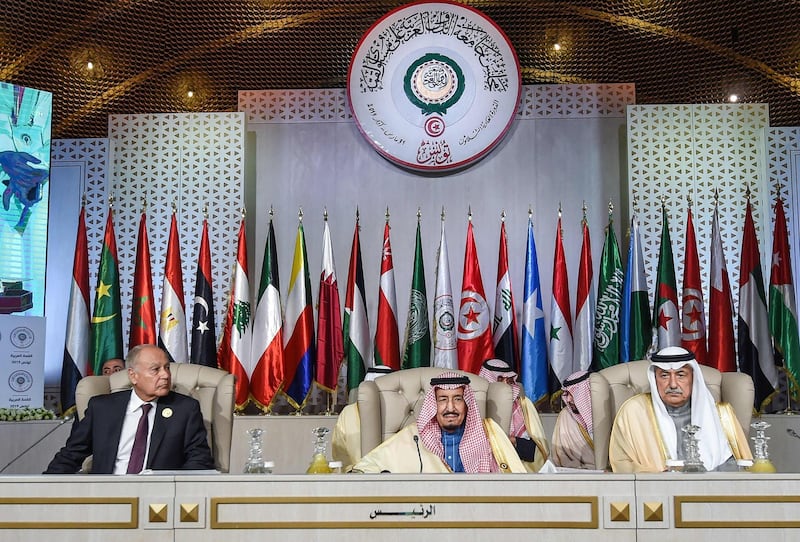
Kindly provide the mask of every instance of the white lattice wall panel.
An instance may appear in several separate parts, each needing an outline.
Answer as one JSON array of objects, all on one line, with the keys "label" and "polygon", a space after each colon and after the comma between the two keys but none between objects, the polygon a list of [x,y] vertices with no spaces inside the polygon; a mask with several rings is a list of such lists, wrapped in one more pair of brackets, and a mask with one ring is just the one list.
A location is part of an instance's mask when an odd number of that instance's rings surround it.
[{"label": "white lattice wall panel", "polygon": [[[800,185],[800,127],[786,127],[784,128],[770,128],[767,133],[767,172],[770,190],[770,201],[774,203],[779,191],[783,198],[787,221],[795,285],[795,292],[798,293],[797,281],[800,270],[800,248],[796,242],[797,236],[797,218],[796,214],[800,208],[800,193],[798,189]],[[773,213],[770,231],[774,231],[774,213]]]}]

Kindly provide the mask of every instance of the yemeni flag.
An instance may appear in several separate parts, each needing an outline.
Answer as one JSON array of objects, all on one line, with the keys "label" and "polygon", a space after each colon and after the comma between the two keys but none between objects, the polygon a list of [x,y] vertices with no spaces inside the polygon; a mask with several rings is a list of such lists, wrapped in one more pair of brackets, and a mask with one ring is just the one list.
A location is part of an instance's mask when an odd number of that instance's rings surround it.
[{"label": "yemeni flag", "polygon": [[757,412],[761,412],[778,386],[778,372],[774,362],[769,326],[769,320],[765,296],[758,244],[749,198],[747,202],[742,245],[739,285],[738,350],[740,370],[748,374],[753,378],[755,390],[754,407]]},{"label": "yemeni flag", "polygon": [[216,335],[216,330],[212,280],[212,271],[211,256],[207,220],[204,218],[197,265],[191,340],[191,363],[217,368]]},{"label": "yemeni flag", "polygon": [[180,247],[176,215],[173,210],[168,242],[162,291],[160,320],[159,321],[159,344],[167,353],[171,361],[181,363],[189,361],[182,270]]},{"label": "yemeni flag", "polygon": [[306,403],[313,382],[316,357],[312,295],[303,225],[301,221],[298,225],[291,272],[283,332],[284,346],[284,393],[289,403],[298,411],[302,410]]},{"label": "yemeni flag", "polygon": [[123,359],[123,347],[118,263],[117,250],[113,222],[113,210],[109,208],[99,266],[92,320],[92,359],[91,374],[100,375],[102,371],[102,364],[109,359],[118,358]]},{"label": "yemeni flag", "polygon": [[375,365],[385,365],[397,371],[400,367],[399,332],[398,332],[394,270],[389,232],[390,228],[387,218],[384,230],[378,308],[377,325],[374,343],[374,359]]},{"label": "yemeni flag", "polygon": [[576,315],[574,333],[574,363],[575,370],[589,370],[592,362],[593,348],[595,298],[593,284],[593,267],[589,229],[585,216],[582,221],[582,244],[578,277],[576,304]]},{"label": "yemeni flag", "polygon": [[625,362],[644,359],[652,343],[652,328],[650,318],[649,298],[640,238],[638,221],[634,215],[631,219],[631,225],[629,246],[627,258],[627,268],[623,288],[622,307],[620,319],[620,338],[621,356],[620,361]]},{"label": "yemeni flag", "polygon": [[563,245],[563,237],[560,211],[559,214],[555,244],[552,286],[551,315],[549,353],[550,362],[554,374],[560,384],[571,374],[575,371],[573,364],[573,345],[572,320],[569,299],[569,290],[566,260]]},{"label": "yemeni flag", "polygon": [[135,264],[132,306],[132,313],[130,322],[129,349],[141,344],[157,344],[155,321],[155,312],[152,277],[146,219],[146,213],[142,212],[139,229]]},{"label": "yemeni flag", "polygon": [[518,373],[520,364],[519,355],[520,350],[515,308],[508,266],[508,257],[507,238],[504,220],[501,224],[498,261],[497,281],[494,312],[493,339],[495,357],[504,361]]},{"label": "yemeni flag", "polygon": [[249,294],[249,283],[247,261],[247,249],[245,231],[245,220],[242,218],[238,238],[237,257],[232,269],[230,291],[223,334],[217,355],[220,367],[235,375],[236,379],[235,396],[235,406],[237,410],[243,410],[247,405],[249,398],[249,380],[246,368],[248,364],[251,351],[251,306]]},{"label": "yemeni flag", "polygon": [[677,290],[673,256],[666,208],[662,204],[662,232],[656,282],[656,296],[654,302],[653,323],[657,328],[657,346],[658,350],[668,347],[680,345],[680,318],[678,313]]},{"label": "yemeni flag", "polygon": [[549,394],[549,381],[548,370],[547,345],[538,261],[532,220],[529,214],[525,269],[523,313],[521,345],[520,373],[521,383],[524,390],[529,399],[537,405],[547,401]]},{"label": "yemeni flag", "polygon": [[364,378],[366,373],[366,362],[369,358],[370,338],[365,296],[364,281],[359,232],[360,227],[357,213],[351,251],[347,283],[343,324],[344,344],[344,354],[347,361],[347,384],[349,392],[357,388]]},{"label": "yemeni flag", "polygon": [[775,204],[775,222],[769,292],[769,328],[773,338],[775,351],[778,358],[783,361],[783,365],[788,374],[792,396],[797,400],[800,390],[800,339],[798,335],[798,323],[786,220],[782,199],[778,197]]},{"label": "yemeni flag", "polygon": [[320,276],[318,314],[316,380],[320,387],[330,392],[335,392],[337,386],[340,366],[344,357],[343,333],[338,284],[335,268],[335,262],[327,218],[324,223],[323,240],[322,268]]},{"label": "yemeni flag", "polygon": [[624,275],[618,243],[614,231],[612,214],[609,212],[609,220],[605,230],[605,240],[600,262],[597,303],[595,313],[593,369],[597,371],[619,363],[620,359],[620,314],[622,302]]},{"label": "yemeni flag", "polygon": [[420,223],[418,218],[416,233],[415,253],[407,322],[406,327],[404,352],[402,362],[402,369],[430,366],[431,348],[431,336],[428,315],[427,299],[423,258]]},{"label": "yemeni flag", "polygon": [[92,373],[89,365],[90,343],[88,257],[88,246],[85,221],[85,210],[83,206],[79,215],[71,285],[66,326],[66,336],[60,385],[61,411],[64,417],[71,415],[75,410],[75,391],[78,381],[85,376]]},{"label": "yemeni flag", "polygon": [[704,305],[700,274],[700,267],[692,216],[692,211],[690,206],[687,216],[685,243],[685,257],[683,275],[681,346],[694,353],[696,359],[699,363],[708,364],[708,359],[706,341],[706,334]]},{"label": "yemeni flag", "polygon": [[709,320],[708,343],[708,357],[707,364],[721,371],[736,371],[736,357],[733,321],[733,304],[730,283],[719,226],[717,205],[715,203],[712,225],[711,250],[711,264],[709,292]]},{"label": "yemeni flag", "polygon": [[282,326],[282,315],[276,242],[272,218],[269,227],[265,245],[258,294],[257,307],[254,319],[251,357],[255,364],[250,383],[251,398],[260,409],[269,412],[273,401],[284,381],[284,360]]},{"label": "yemeni flag", "polygon": [[434,353],[433,366],[452,369],[458,369],[457,339],[455,321],[456,323],[449,264],[449,259],[444,224],[444,210],[442,216],[439,248],[437,254],[434,306],[433,336],[434,346]]},{"label": "yemeni flag", "polygon": [[492,316],[486,300],[474,237],[471,216],[468,225],[459,313],[457,349],[460,370],[478,374],[483,362],[494,357],[491,328],[491,323]]}]

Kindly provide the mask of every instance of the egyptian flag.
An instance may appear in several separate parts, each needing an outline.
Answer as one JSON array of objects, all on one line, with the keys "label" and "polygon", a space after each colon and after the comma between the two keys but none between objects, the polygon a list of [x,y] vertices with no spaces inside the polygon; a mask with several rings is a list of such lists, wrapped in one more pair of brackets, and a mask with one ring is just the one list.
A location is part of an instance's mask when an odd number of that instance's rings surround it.
[{"label": "egyptian flag", "polygon": [[181,363],[189,361],[183,284],[182,267],[177,222],[174,210],[173,212],[171,222],[166,258],[161,301],[161,311],[159,325],[159,344],[167,353],[171,361]]},{"label": "egyptian flag", "polygon": [[217,368],[216,335],[216,330],[212,280],[211,254],[209,241],[207,220],[204,219],[197,265],[191,340],[191,363]]},{"label": "egyptian flag", "polygon": [[458,338],[457,345],[459,364],[459,369],[465,371],[478,374],[483,362],[494,357],[494,351],[492,341],[492,316],[486,300],[474,237],[471,216],[468,225],[466,243],[459,314],[457,328]]}]

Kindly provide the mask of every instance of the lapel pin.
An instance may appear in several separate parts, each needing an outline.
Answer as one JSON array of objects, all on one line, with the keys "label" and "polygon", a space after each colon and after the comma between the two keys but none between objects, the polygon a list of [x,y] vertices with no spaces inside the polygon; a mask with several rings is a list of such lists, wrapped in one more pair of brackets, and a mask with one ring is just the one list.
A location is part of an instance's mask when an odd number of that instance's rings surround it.
[{"label": "lapel pin", "polygon": [[165,418],[169,418],[172,416],[173,412],[171,408],[168,407],[163,409],[161,415]]}]

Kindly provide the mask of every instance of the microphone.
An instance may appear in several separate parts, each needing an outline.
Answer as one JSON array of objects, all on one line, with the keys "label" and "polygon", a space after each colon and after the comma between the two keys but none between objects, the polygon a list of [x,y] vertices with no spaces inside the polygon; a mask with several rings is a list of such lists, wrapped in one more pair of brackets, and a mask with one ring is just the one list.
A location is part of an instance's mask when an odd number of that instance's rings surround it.
[{"label": "microphone", "polygon": [[55,425],[52,429],[47,432],[40,438],[30,445],[4,465],[0,470],[0,475],[9,467],[32,449],[57,430],[64,424],[69,421],[72,421],[75,416],[71,415],[61,419],[59,423]]},{"label": "microphone", "polygon": [[423,471],[423,461],[421,455],[420,447],[419,442],[419,436],[415,434],[413,438],[416,445],[416,447],[418,454],[420,466],[420,468],[419,472],[422,473]]}]

